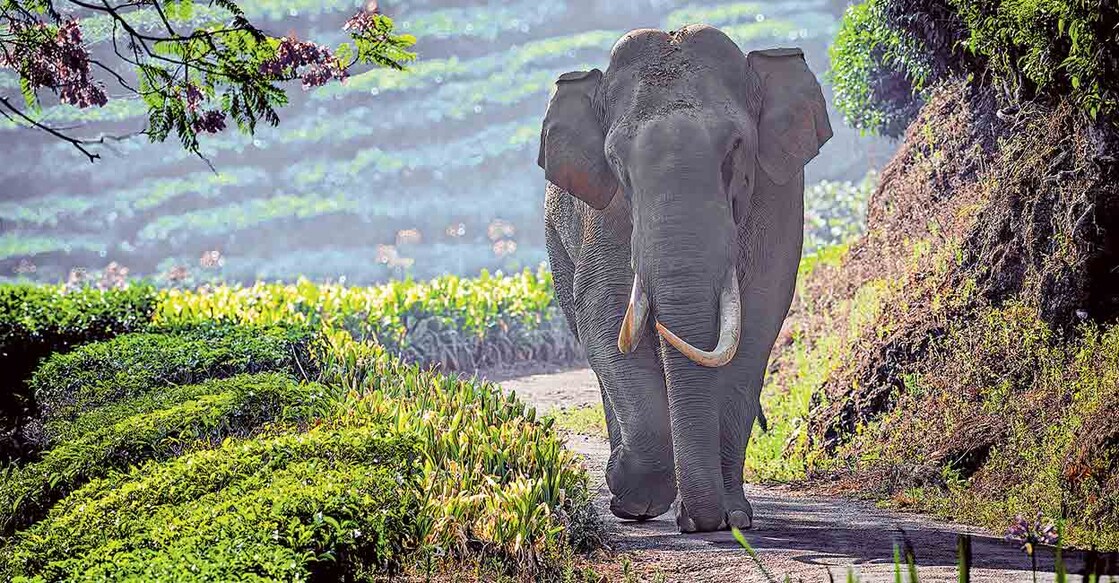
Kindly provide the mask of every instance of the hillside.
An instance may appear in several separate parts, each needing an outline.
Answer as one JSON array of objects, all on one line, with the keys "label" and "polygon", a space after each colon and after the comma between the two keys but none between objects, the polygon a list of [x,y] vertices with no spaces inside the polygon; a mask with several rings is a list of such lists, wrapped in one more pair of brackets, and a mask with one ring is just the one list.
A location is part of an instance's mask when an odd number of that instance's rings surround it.
[{"label": "hillside", "polygon": [[[839,23],[834,1],[790,0],[769,3],[741,2],[526,0],[499,3],[454,0],[382,1],[379,9],[394,18],[399,30],[417,35],[419,59],[405,73],[375,70],[305,93],[295,86],[278,128],[262,127],[253,139],[232,131],[204,140],[202,151],[217,171],[172,143],[150,145],[143,136],[105,147],[100,160],[92,165],[70,146],[0,121],[5,164],[0,167],[0,277],[55,282],[74,268],[101,269],[113,261],[129,268],[132,276],[156,276],[182,265],[196,280],[324,279],[366,283],[411,275],[422,279],[445,273],[472,274],[483,268],[511,271],[543,262],[541,174],[535,163],[540,118],[553,80],[564,71],[604,65],[611,45],[624,31],[641,26],[672,28],[701,20],[724,28],[745,49],[790,44],[804,46],[812,69],[821,74],[827,69],[827,49]],[[328,44],[342,39],[338,27],[363,2],[354,0],[276,3],[248,0],[239,4],[270,33],[291,33]],[[861,137],[836,122],[836,138],[808,170],[808,182],[862,179],[870,166],[868,158],[886,154],[884,141]],[[102,109],[46,105],[41,118],[61,126],[82,125],[85,135],[132,132],[143,126],[144,104],[118,98]],[[95,50],[107,50],[96,19],[85,26]],[[0,71],[0,91],[19,95],[15,78]],[[818,214],[827,214],[836,191],[825,188]],[[825,218],[815,222],[826,236],[834,229]]]},{"label": "hillside", "polygon": [[[1018,516],[1062,526],[1062,543],[1105,549],[1119,549],[1119,425],[1114,421],[1119,399],[1119,126],[1116,122],[1116,79],[1107,70],[1115,62],[1116,9],[1081,10],[1080,5],[1007,3],[998,8],[954,0],[924,6],[941,16],[937,30],[915,28],[909,0],[872,0],[851,10],[844,44],[834,53],[848,78],[883,79],[882,62],[858,73],[850,64],[874,62],[874,36],[925,50],[921,60],[939,62],[939,77],[914,90],[873,93],[861,115],[884,132],[898,124],[868,115],[876,108],[905,121],[903,140],[870,199],[866,233],[805,263],[796,303],[775,353],[765,397],[776,432],[758,436],[749,471],[757,479],[807,479],[827,487],[1004,531]],[[1076,70],[1077,47],[1097,47],[1095,68]],[[894,73],[915,81],[921,63],[893,62]],[[898,97],[916,105],[912,121],[902,115]],[[952,38],[968,40],[975,52],[960,52]],[[1035,68],[1034,61],[1063,64],[1057,69]]]}]

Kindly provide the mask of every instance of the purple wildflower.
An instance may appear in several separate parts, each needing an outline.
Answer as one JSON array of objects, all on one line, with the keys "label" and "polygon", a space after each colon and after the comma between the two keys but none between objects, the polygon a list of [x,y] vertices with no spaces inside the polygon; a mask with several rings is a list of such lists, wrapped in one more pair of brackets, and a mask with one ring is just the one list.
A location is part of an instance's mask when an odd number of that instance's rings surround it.
[{"label": "purple wildflower", "polygon": [[[76,19],[71,19],[62,23],[53,36],[49,36],[47,25],[43,23],[12,22],[10,27],[13,34],[33,32],[37,42],[36,46],[19,52],[20,56],[7,59],[0,57],[0,65],[16,69],[29,83],[33,89],[46,87],[56,91],[63,103],[83,108],[93,105],[102,106],[107,103],[107,97],[103,88],[93,80],[90,71],[90,56],[83,43],[81,30]],[[1,54],[16,54],[4,50]]]},{"label": "purple wildflower", "polygon": [[198,110],[200,104],[204,99],[204,95],[200,89],[195,85],[191,83],[185,84],[184,93],[184,100],[188,111],[195,112]]},{"label": "purple wildflower", "polygon": [[225,121],[226,114],[219,110],[207,110],[193,120],[193,128],[196,133],[218,133],[224,130],[226,126]]},{"label": "purple wildflower", "polygon": [[1044,519],[1042,514],[1039,510],[1035,519],[1031,521],[1020,515],[1016,517],[1008,529],[1005,536],[1006,540],[1020,543],[1022,549],[1031,555],[1038,544],[1051,545],[1057,544],[1058,540],[1056,526],[1050,521]]},{"label": "purple wildflower", "polygon": [[348,20],[343,26],[343,30],[356,34],[366,33],[371,32],[376,30],[377,22],[377,10],[375,4],[372,11],[362,11],[357,13]]},{"label": "purple wildflower", "polygon": [[348,74],[339,64],[327,47],[308,41],[300,41],[292,37],[283,37],[272,58],[262,63],[260,69],[264,75],[277,79],[300,78],[304,89],[321,86],[332,79],[344,80]]}]

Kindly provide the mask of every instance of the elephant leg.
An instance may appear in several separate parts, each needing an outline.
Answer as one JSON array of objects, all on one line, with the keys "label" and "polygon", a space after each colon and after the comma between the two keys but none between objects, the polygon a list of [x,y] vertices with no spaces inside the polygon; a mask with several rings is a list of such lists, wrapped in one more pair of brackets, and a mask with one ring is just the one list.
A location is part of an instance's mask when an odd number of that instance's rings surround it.
[{"label": "elephant leg", "polygon": [[[641,520],[653,518],[667,512],[676,497],[676,488],[667,397],[663,372],[651,349],[646,349],[644,354],[640,351],[623,357],[615,363],[613,377],[605,387],[613,407],[618,436],[617,443],[613,444],[610,460],[607,466],[607,482],[612,494],[610,509],[619,518]],[[654,343],[652,338],[644,338],[650,344]]]},{"label": "elephant leg", "polygon": [[802,246],[803,216],[803,173],[784,185],[776,186],[764,172],[759,172],[755,193],[739,233],[740,265],[745,276],[742,282],[743,304],[742,337],[737,354],[728,371],[726,397],[722,414],[723,429],[721,448],[724,487],[729,527],[747,528],[752,525],[753,513],[743,491],[743,468],[746,451],[755,420],[761,412],[759,400],[770,355],[792,301]]},{"label": "elephant leg", "polygon": [[744,456],[758,412],[758,396],[761,385],[760,379],[751,374],[744,384],[738,378],[732,386],[727,388],[721,413],[721,434],[720,453],[726,515],[726,526],[742,529],[751,528],[753,520],[753,509],[744,495],[743,484]]},{"label": "elephant leg", "polygon": [[[610,438],[611,452],[606,471],[606,481],[612,495],[610,509],[614,515],[624,519],[646,520],[667,512],[676,496],[676,489],[666,387],[663,370],[653,348],[657,343],[650,328],[645,332],[636,351],[627,355],[620,354],[616,344],[622,313],[618,313],[616,318],[606,318],[610,325],[594,328],[594,333],[586,334],[585,344],[589,360],[599,379]],[[581,326],[580,331],[587,330],[587,326]]]}]

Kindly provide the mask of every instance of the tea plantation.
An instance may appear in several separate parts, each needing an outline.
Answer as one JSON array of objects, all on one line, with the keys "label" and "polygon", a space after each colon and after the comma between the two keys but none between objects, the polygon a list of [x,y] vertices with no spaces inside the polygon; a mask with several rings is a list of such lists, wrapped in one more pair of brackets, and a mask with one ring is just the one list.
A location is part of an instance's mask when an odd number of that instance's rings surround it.
[{"label": "tea plantation", "polygon": [[[0,119],[6,164],[0,166],[0,278],[57,282],[75,268],[101,269],[112,261],[129,268],[131,275],[243,281],[306,278],[365,284],[409,276],[428,278],[444,273],[475,274],[482,269],[513,271],[545,260],[542,231],[542,175],[535,163],[540,121],[553,80],[567,70],[605,66],[610,47],[624,31],[643,26],[671,28],[702,21],[724,28],[745,50],[789,44],[803,46],[816,73],[827,70],[827,47],[838,27],[840,3],[824,0],[745,2],[522,0],[501,3],[428,0],[419,2],[383,1],[378,8],[393,18],[399,31],[416,35],[419,59],[402,72],[378,69],[306,92],[294,86],[278,127],[261,126],[253,138],[232,130],[202,139],[203,161],[174,143],[150,144],[144,135],[107,145],[94,165],[70,146]],[[343,39],[339,27],[364,0],[280,2],[240,1],[248,17],[272,34],[294,33],[329,45]],[[84,135],[131,133],[143,127],[147,107],[139,100],[111,99],[106,107],[81,109],[46,103],[39,119],[61,127],[80,126]],[[868,170],[868,157],[887,155],[889,150],[837,123],[833,145],[809,169],[808,181],[859,181]],[[95,18],[82,25],[94,51],[107,50],[108,24]],[[0,71],[0,88],[20,93],[15,76]],[[833,199],[823,197],[812,213],[831,216]],[[140,13],[135,26],[157,25],[155,15]],[[203,19],[216,9],[199,2],[194,18]]]},{"label": "tea plantation", "polygon": [[[462,280],[450,276],[428,283],[397,283],[373,289],[309,284],[162,291],[140,283],[114,290],[21,285],[0,286],[0,355],[4,401],[22,403],[3,417],[5,463],[0,461],[0,580],[360,580],[468,569],[478,575],[571,579],[574,552],[593,547],[599,536],[584,469],[564,447],[548,419],[493,385],[434,371],[428,365],[492,364],[526,358],[573,359],[574,343],[564,323],[548,310],[552,282],[546,273]],[[430,352],[430,333],[440,337],[441,352]],[[16,355],[27,367],[8,366]]]}]

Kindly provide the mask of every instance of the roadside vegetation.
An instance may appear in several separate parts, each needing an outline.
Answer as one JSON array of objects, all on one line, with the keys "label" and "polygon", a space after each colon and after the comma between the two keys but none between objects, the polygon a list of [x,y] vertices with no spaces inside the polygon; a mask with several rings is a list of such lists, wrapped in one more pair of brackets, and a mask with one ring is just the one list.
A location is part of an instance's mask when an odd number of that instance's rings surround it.
[{"label": "roadside vegetation", "polygon": [[[548,274],[527,272],[517,276],[400,284],[371,289],[301,286],[200,291],[156,290],[141,284],[108,290],[10,286],[4,292],[22,297],[21,308],[0,312],[7,329],[34,335],[44,347],[27,378],[6,377],[9,389],[31,398],[13,432],[20,439],[0,471],[0,577],[6,580],[229,579],[253,574],[277,580],[361,579],[468,571],[479,577],[570,579],[580,574],[574,557],[601,544],[583,466],[563,447],[550,418],[538,418],[533,409],[489,383],[465,380],[429,369],[442,355],[414,349],[411,364],[377,341],[379,332],[392,329],[395,349],[407,345],[413,325],[435,319],[473,346],[489,333],[539,330],[550,293]],[[541,347],[520,336],[508,338],[511,358],[542,355]],[[56,306],[88,305],[106,317],[61,319]],[[93,308],[136,304],[143,310]]]},{"label": "roadside vegetation", "polygon": [[1119,203],[1119,144],[1112,56],[1119,13],[1105,3],[1068,3],[872,0],[850,7],[832,52],[838,106],[859,128],[904,137],[870,198],[865,233],[819,252],[802,265],[799,292],[774,354],[763,400],[772,431],[754,434],[746,462],[749,479],[807,481],[902,508],[925,511],[1003,531],[1025,515],[1064,525],[1061,544],[1109,550],[1118,549],[1119,433],[1112,419],[1119,397]]},{"label": "roadside vegetation", "polygon": [[542,268],[508,275],[490,275],[487,271],[472,279],[448,274],[423,283],[405,279],[371,287],[349,287],[339,284],[318,284],[303,279],[294,284],[260,283],[249,286],[234,285],[206,286],[201,290],[171,289],[161,293],[152,318],[157,326],[173,326],[215,320],[238,323],[264,324],[291,322],[330,326],[348,331],[357,339],[375,341],[406,361],[440,366],[445,370],[470,372],[519,362],[566,363],[581,359],[583,355],[560,312],[552,307],[553,293],[551,274]]},{"label": "roadside vegetation", "polygon": [[[326,328],[346,330],[357,340],[375,342],[404,361],[451,372],[469,373],[527,362],[564,364],[581,361],[582,353],[561,314],[551,306],[552,288],[550,272],[528,270],[512,275],[487,275],[472,279],[448,275],[428,282],[401,281],[367,288],[302,281],[294,284],[208,285],[201,288],[158,288],[142,282],[129,283],[119,276],[96,279],[96,285],[0,285],[0,383],[3,407],[0,411],[0,459],[28,455],[33,444],[26,433],[41,410],[36,398],[32,373],[50,354],[66,352],[77,346],[127,333],[180,331],[196,340],[189,346],[158,337],[181,360],[196,366],[205,359],[230,367],[206,336],[208,329],[267,328],[281,326],[289,335],[293,325],[308,330]],[[253,360],[254,371],[289,360],[292,369],[312,366],[300,355],[269,354],[267,364]],[[79,377],[86,363],[76,359],[95,357],[82,353],[51,363],[51,367],[71,366]],[[191,380],[188,368],[176,369],[177,361],[163,364],[177,383]],[[74,399],[74,380],[64,389],[44,385],[37,397],[55,393]],[[130,376],[122,361],[118,374],[120,387],[141,382]],[[116,358],[115,343],[103,346],[101,352]],[[136,343],[142,340],[132,338],[117,342]]]},{"label": "roadside vegetation", "polygon": [[850,125],[871,132],[901,138],[923,102],[939,84],[956,79],[967,79],[972,86],[999,94],[999,107],[1016,108],[1022,101],[1065,102],[1091,120],[1112,121],[1119,113],[1119,8],[1105,0],[1038,2],[1033,0],[1003,0],[995,2],[980,0],[868,0],[849,7],[831,49],[832,79],[836,93],[836,105]]}]

